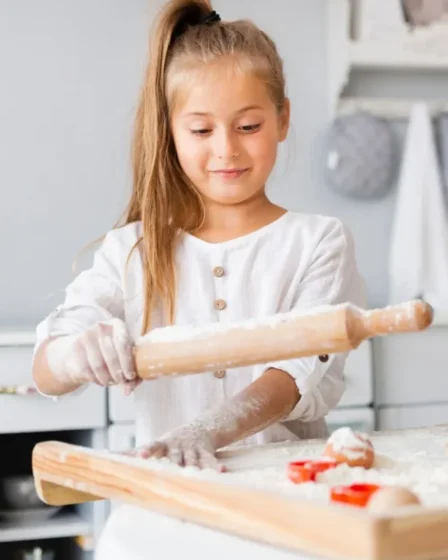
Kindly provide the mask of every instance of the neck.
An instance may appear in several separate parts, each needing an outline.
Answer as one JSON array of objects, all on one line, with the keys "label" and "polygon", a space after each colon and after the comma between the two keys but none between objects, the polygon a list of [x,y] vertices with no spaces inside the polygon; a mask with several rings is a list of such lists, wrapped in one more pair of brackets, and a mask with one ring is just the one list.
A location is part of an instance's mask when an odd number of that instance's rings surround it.
[{"label": "neck", "polygon": [[265,193],[263,195],[238,205],[220,205],[210,201],[206,201],[206,215],[204,223],[200,229],[194,234],[205,241],[214,242],[221,242],[245,235],[263,227],[274,221],[284,214],[285,210],[269,201]]}]

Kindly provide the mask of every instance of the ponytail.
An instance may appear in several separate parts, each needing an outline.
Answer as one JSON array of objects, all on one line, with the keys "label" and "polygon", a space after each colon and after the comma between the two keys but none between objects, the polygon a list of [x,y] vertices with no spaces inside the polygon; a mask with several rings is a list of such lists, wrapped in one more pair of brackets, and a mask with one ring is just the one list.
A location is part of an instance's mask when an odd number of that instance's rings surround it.
[{"label": "ponytail", "polygon": [[211,6],[207,0],[172,0],[160,13],[152,36],[148,62],[135,119],[132,153],[133,181],[133,193],[125,217],[125,223],[141,220],[143,227],[143,237],[138,243],[144,265],[145,306],[143,319],[142,334],[150,329],[151,315],[156,303],[160,301],[169,324],[174,322],[176,290],[175,260],[176,238],[179,230],[192,231],[199,227],[203,220],[203,206],[200,197],[183,172],[178,161],[170,128],[168,102],[166,92],[166,72],[172,44],[190,25],[194,25],[210,12]]}]

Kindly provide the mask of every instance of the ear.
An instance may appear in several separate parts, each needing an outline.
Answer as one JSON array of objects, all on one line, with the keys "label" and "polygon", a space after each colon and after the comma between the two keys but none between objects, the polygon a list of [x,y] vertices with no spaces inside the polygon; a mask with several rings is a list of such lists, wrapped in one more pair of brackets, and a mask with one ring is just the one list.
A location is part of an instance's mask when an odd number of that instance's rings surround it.
[{"label": "ear", "polygon": [[283,107],[279,114],[279,142],[283,142],[286,138],[289,130],[290,120],[290,100],[287,98],[285,98]]}]

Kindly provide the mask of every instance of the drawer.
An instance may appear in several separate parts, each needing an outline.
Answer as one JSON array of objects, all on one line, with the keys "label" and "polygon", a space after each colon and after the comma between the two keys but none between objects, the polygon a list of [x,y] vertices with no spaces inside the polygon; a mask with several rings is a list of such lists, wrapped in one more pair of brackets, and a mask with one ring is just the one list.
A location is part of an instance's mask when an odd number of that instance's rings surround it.
[{"label": "drawer", "polygon": [[[96,386],[91,386],[82,393],[77,395],[66,395],[56,400],[38,395],[21,396],[11,395],[0,395],[0,433],[37,432],[43,431],[76,430],[106,427],[106,392],[103,388]],[[33,385],[31,367],[33,350],[33,346],[0,346],[0,385],[4,386],[27,385]]]},{"label": "drawer", "polygon": [[109,407],[109,420],[112,422],[117,422],[122,423],[135,421],[135,408],[134,395],[125,396],[121,387],[111,387],[108,389]]},{"label": "drawer", "polygon": [[448,399],[447,353],[448,341],[448,328],[442,327],[434,327],[422,332],[376,338],[374,342],[375,400],[378,405],[414,404],[434,402],[439,402]]},{"label": "drawer", "polygon": [[378,410],[378,429],[383,430],[408,429],[444,424],[448,424],[448,403],[444,404],[420,406],[397,407],[383,408]]},{"label": "drawer", "polygon": [[362,406],[369,406],[373,401],[372,346],[371,340],[366,340],[356,349],[350,352],[346,360],[344,371],[346,386],[344,394],[337,407]]}]

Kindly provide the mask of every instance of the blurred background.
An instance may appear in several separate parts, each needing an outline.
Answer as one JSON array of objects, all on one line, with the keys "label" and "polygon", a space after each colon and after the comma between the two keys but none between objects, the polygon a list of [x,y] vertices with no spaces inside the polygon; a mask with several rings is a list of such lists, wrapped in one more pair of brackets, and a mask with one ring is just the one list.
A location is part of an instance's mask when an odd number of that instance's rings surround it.
[{"label": "blurred background", "polygon": [[[359,267],[368,287],[369,307],[382,306],[422,296],[435,307],[435,325],[423,333],[368,341],[350,355],[347,365],[347,391],[338,408],[327,417],[331,429],[346,424],[362,430],[409,428],[448,422],[448,386],[444,353],[448,342],[448,240],[446,210],[448,187],[448,9],[442,0],[279,0],[271,4],[254,0],[214,0],[213,5],[223,19],[251,18],[271,35],[283,57],[292,109],[292,132],[282,151],[268,190],[272,199],[290,209],[337,216],[347,224],[354,236]],[[131,128],[146,57],[148,29],[163,0],[0,0],[0,223],[2,267],[0,286],[0,448],[30,450],[34,442],[51,437],[119,450],[133,444],[133,403],[114,390],[90,389],[77,399],[53,403],[32,394],[29,368],[36,324],[62,300],[65,285],[73,278],[72,264],[80,251],[118,222],[131,188],[130,155]],[[107,515],[109,503],[57,512],[5,501],[0,510],[0,557],[29,558],[39,549],[43,558],[89,558],[94,538]],[[0,477],[29,476],[29,453],[12,453],[13,459],[3,466]],[[88,254],[81,257],[80,266],[89,264]]]}]

